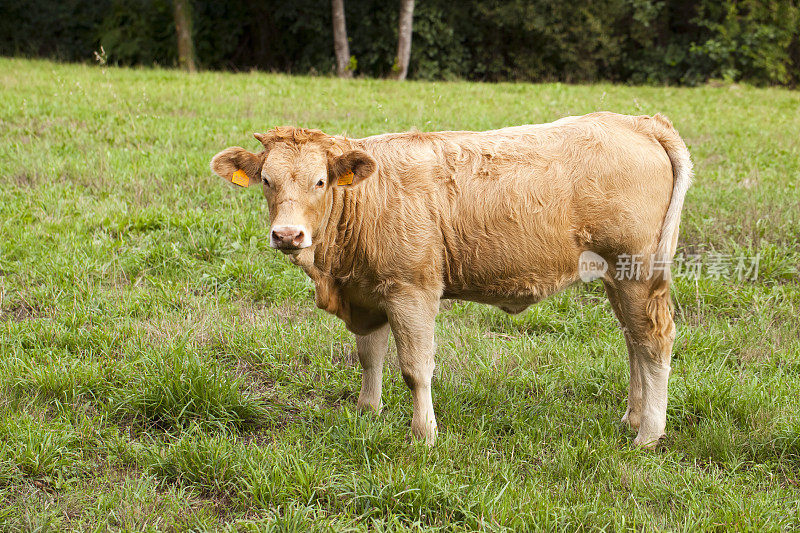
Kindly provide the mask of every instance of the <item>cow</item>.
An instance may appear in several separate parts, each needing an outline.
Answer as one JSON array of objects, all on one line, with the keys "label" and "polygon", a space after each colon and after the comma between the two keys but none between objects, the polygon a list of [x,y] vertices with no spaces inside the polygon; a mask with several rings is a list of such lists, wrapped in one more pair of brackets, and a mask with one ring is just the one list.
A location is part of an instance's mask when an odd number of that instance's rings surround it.
[{"label": "cow", "polygon": [[269,209],[269,243],[306,272],[314,284],[316,305],[340,318],[354,335],[363,372],[357,407],[360,411],[380,411],[383,367],[390,329],[395,339],[401,375],[413,394],[411,433],[431,446],[438,432],[430,391],[435,364],[434,324],[441,299],[460,299],[493,305],[513,314],[581,280],[581,260],[589,254],[623,331],[629,357],[630,385],[623,422],[638,432],[632,444],[651,448],[665,434],[668,380],[675,330],[670,292],[670,262],[675,254],[682,208],[692,177],[692,163],[686,145],[667,118],[598,112],[578,117],[567,117],[548,124],[515,126],[485,132],[459,131],[389,133],[356,139],[312,129],[280,127],[254,135],[263,148],[256,153],[235,146],[219,152],[211,161],[212,172],[240,186],[261,184]]}]

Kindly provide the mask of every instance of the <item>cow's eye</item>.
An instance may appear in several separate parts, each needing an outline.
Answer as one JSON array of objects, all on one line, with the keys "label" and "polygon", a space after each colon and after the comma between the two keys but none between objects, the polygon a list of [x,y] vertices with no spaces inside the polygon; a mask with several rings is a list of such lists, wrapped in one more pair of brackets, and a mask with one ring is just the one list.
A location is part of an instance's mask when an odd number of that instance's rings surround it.
[{"label": "cow's eye", "polygon": [[322,179],[321,179],[316,183],[316,187],[319,188],[323,188],[325,185],[325,181]]},{"label": "cow's eye", "polygon": [[261,179],[263,184],[268,187],[270,186],[270,182],[267,177],[262,175]]}]

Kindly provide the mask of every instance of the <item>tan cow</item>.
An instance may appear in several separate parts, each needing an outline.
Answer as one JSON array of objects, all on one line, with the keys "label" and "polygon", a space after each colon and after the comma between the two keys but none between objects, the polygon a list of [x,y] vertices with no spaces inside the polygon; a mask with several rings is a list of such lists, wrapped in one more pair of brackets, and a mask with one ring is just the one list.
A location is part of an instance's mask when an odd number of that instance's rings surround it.
[{"label": "tan cow", "polygon": [[[402,374],[413,395],[412,434],[431,444],[437,431],[431,396],[431,382],[434,369],[434,322],[442,297],[493,304],[512,314],[575,283],[580,278],[579,261],[588,254],[608,265],[602,279],[616,316],[622,325],[628,349],[631,378],[624,422],[639,431],[633,444],[651,446],[664,434],[671,352],[674,336],[668,263],[675,253],[681,210],[693,171],[686,145],[666,118],[595,113],[581,117],[567,117],[550,124],[513,127],[484,132],[396,133],[357,139],[328,135],[320,131],[282,127],[255,136],[264,146],[257,154],[235,146],[222,151],[210,162],[214,173],[241,185],[261,183],[269,208],[271,246],[290,256],[315,281],[317,306],[339,316],[355,335],[363,374],[358,409],[381,409],[381,378],[390,327],[395,337]],[[632,264],[642,263],[640,272],[619,270],[625,259]]]}]

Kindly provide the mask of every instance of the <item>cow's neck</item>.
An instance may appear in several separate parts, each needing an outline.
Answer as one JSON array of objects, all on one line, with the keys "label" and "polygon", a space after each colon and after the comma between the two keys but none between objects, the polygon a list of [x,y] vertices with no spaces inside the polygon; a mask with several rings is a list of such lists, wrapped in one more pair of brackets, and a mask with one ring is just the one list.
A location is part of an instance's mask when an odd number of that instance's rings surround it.
[{"label": "cow's neck", "polygon": [[348,277],[353,271],[357,248],[354,241],[357,237],[359,225],[355,216],[357,199],[364,194],[357,189],[334,188],[326,208],[327,213],[318,232],[314,236],[314,244],[293,258],[293,262],[301,267],[315,284],[315,300],[318,307],[342,319],[346,324],[351,325],[350,303],[344,296],[340,280]]}]

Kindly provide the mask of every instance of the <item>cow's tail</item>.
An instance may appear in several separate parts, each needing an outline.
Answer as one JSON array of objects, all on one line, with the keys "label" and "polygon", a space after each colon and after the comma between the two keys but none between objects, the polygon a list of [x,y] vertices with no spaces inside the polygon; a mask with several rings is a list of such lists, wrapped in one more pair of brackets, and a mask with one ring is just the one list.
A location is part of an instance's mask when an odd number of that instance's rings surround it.
[{"label": "cow's tail", "polygon": [[662,226],[661,233],[654,257],[660,266],[655,274],[668,284],[670,280],[670,270],[668,266],[676,251],[682,209],[693,175],[693,166],[689,152],[684,142],[667,117],[657,114],[649,121],[652,126],[651,134],[662,146],[670,159],[673,171],[673,187],[671,199]]},{"label": "cow's tail", "polygon": [[646,309],[649,318],[652,324],[654,339],[661,343],[662,352],[671,346],[675,331],[672,315],[673,308],[670,293],[671,270],[670,265],[676,250],[681,214],[685,198],[693,176],[693,165],[686,145],[668,119],[656,113],[648,122],[651,127],[650,134],[661,144],[668,156],[673,170],[673,188],[670,202],[663,223],[655,254],[651,262],[652,283]]}]

